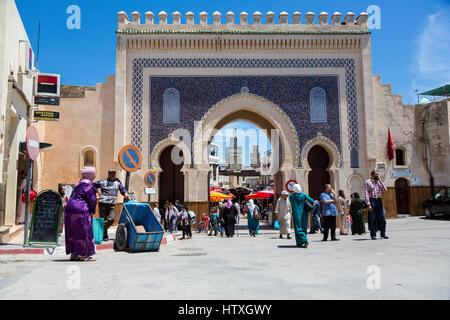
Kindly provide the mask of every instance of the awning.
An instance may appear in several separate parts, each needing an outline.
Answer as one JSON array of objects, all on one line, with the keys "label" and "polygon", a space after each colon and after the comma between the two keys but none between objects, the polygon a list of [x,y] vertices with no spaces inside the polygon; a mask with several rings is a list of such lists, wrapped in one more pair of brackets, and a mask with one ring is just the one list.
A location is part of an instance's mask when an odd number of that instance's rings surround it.
[{"label": "awning", "polygon": [[423,93],[420,93],[420,95],[437,96],[450,96],[450,84],[448,84],[441,87],[434,89],[428,91]]}]

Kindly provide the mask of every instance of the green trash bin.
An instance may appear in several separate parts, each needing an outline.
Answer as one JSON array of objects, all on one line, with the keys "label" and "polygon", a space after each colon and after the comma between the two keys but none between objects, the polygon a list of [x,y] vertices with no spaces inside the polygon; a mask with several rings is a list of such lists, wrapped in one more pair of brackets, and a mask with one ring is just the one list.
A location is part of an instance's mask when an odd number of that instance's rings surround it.
[{"label": "green trash bin", "polygon": [[94,218],[93,220],[93,224],[94,240],[95,244],[101,244],[103,240],[104,226],[104,218]]}]

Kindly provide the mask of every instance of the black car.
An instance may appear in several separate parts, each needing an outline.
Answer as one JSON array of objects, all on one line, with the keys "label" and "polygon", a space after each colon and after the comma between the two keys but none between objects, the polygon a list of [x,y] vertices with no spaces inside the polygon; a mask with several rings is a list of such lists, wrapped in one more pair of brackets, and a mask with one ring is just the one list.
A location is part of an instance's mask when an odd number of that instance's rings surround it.
[{"label": "black car", "polygon": [[435,215],[446,214],[450,214],[450,187],[444,187],[437,192],[434,196],[427,200],[423,202],[423,209],[424,213],[427,217],[431,217]]}]

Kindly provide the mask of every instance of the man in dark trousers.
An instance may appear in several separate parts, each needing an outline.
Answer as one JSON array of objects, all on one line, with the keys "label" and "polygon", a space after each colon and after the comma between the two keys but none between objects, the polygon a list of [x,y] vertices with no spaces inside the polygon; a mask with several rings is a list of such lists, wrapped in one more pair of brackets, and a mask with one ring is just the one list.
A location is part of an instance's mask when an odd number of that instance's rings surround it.
[{"label": "man in dark trousers", "polygon": [[377,228],[378,226],[382,238],[386,239],[390,238],[385,235],[386,225],[385,214],[382,199],[382,194],[387,191],[387,188],[382,181],[377,170],[371,171],[371,178],[365,182],[365,196],[369,211],[368,213],[369,219],[369,227],[372,240],[376,240],[376,236]]},{"label": "man in dark trousers", "polygon": [[338,213],[336,208],[337,202],[337,197],[331,185],[327,184],[324,188],[325,189],[321,196],[322,210],[322,214],[324,218],[324,223],[323,241],[327,241],[328,237],[329,231],[331,232],[331,241],[338,241],[335,234],[336,226],[336,217]]},{"label": "man in dark trousers", "polygon": [[114,223],[115,217],[115,209],[116,199],[119,191],[123,195],[125,199],[130,200],[129,194],[122,184],[120,180],[116,178],[116,169],[109,169],[108,174],[108,178],[94,182],[94,187],[97,189],[101,188],[101,195],[99,201],[99,209],[100,217],[104,219],[104,229],[103,240],[108,240],[108,228]]}]

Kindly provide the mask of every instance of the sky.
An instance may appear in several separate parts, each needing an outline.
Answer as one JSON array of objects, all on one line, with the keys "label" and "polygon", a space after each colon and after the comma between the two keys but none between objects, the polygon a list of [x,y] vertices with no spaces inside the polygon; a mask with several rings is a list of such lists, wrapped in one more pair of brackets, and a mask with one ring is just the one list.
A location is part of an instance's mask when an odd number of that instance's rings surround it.
[{"label": "sky", "polygon": [[[34,50],[37,55],[38,29],[38,21],[42,22],[39,55],[39,68],[42,72],[59,73],[63,84],[94,86],[105,81],[106,75],[115,75],[115,53],[117,21],[117,11],[126,11],[130,19],[132,11],[140,11],[142,20],[146,11],[157,13],[163,10],[169,14],[169,22],[172,11],[180,11],[184,20],[184,13],[188,11],[195,12],[197,21],[199,12],[204,11],[209,13],[208,19],[212,21],[212,13],[217,10],[221,13],[224,21],[226,12],[231,11],[235,12],[237,20],[240,12],[245,11],[249,13],[250,23],[252,12],[259,11],[264,14],[268,11],[275,12],[277,21],[279,12],[286,11],[291,15],[294,11],[302,12],[302,23],[306,12],[313,11],[317,14],[326,10],[330,15],[337,10],[344,14],[349,11],[360,13],[367,10],[371,4],[380,7],[381,20],[381,29],[372,29],[372,62],[373,74],[380,74],[382,83],[391,84],[393,93],[403,95],[403,103],[415,103],[417,99],[415,90],[422,92],[450,82],[450,0],[369,0],[323,0],[307,1],[295,0],[259,1],[229,0],[225,1],[203,0],[182,1],[178,0],[129,0],[125,1],[83,0],[15,0]],[[72,12],[68,15],[67,10],[72,4],[80,7],[81,23],[80,29],[67,29],[67,22]]]}]

